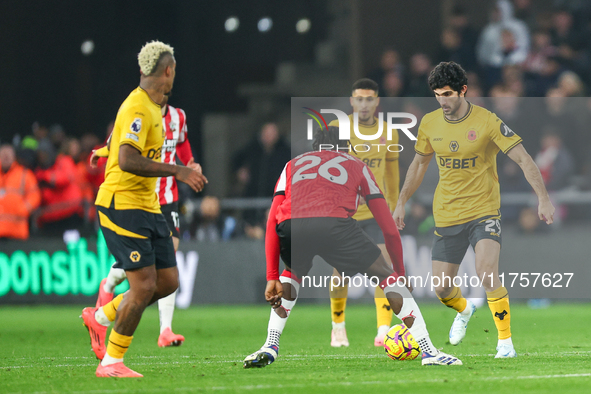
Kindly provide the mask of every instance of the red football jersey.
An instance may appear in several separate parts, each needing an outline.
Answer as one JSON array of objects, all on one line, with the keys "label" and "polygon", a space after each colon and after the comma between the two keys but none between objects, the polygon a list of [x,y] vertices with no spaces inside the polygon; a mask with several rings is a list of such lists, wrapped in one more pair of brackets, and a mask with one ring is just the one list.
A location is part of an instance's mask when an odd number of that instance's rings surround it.
[{"label": "red football jersey", "polygon": [[382,193],[370,169],[360,160],[348,154],[334,151],[306,152],[287,163],[275,187],[275,194],[285,194],[285,201],[278,207],[276,216],[278,224],[290,218],[331,217],[343,218],[352,217],[357,210],[361,196],[367,201],[373,198],[383,198]]},{"label": "red football jersey", "polygon": [[[181,109],[168,105],[167,112],[163,119],[163,126],[165,133],[165,140],[162,149],[161,158],[163,163],[175,164],[177,154],[182,163],[186,165],[192,156],[187,135],[186,113]],[[176,178],[173,176],[159,178],[156,185],[156,192],[158,193],[160,205],[165,205],[178,201],[178,192]]]}]

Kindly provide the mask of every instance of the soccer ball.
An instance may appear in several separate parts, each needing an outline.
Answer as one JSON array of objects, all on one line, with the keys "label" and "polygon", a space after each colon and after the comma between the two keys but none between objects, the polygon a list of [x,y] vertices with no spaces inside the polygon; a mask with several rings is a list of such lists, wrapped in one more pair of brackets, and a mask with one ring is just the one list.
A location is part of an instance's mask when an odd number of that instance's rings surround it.
[{"label": "soccer ball", "polygon": [[419,346],[415,339],[408,329],[404,324],[399,324],[390,328],[384,339],[384,346],[387,356],[394,360],[413,360],[419,355],[421,351]]}]

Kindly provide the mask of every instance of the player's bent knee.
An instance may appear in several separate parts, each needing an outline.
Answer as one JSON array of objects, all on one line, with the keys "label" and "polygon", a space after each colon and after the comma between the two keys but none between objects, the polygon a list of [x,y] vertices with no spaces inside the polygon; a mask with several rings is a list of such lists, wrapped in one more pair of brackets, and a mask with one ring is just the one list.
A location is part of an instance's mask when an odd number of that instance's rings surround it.
[{"label": "player's bent knee", "polygon": [[297,298],[300,286],[300,281],[298,277],[291,271],[286,269],[282,273],[279,279],[282,284],[283,288],[283,293],[282,298],[288,301],[295,301]]},{"label": "player's bent knee", "polygon": [[452,293],[453,287],[451,286],[438,286],[434,288],[436,294],[438,298],[445,298],[450,295],[451,291]]},{"label": "player's bent knee", "polygon": [[148,278],[138,281],[136,280],[130,283],[130,293],[135,296],[139,296],[141,298],[145,298],[150,299],[154,294],[156,292],[157,286],[156,280],[153,278]]},{"label": "player's bent knee", "polygon": [[166,294],[162,296],[165,297],[173,293],[178,289],[179,285],[178,279],[173,282],[168,284],[164,292]]},{"label": "player's bent knee", "polygon": [[157,288],[154,294],[159,298],[165,297],[173,293],[178,289],[179,285],[178,276],[168,276],[165,278],[159,278]]},{"label": "player's bent knee", "polygon": [[283,283],[283,298],[289,301],[293,301],[297,299],[297,291],[294,286],[293,286],[289,283]]}]

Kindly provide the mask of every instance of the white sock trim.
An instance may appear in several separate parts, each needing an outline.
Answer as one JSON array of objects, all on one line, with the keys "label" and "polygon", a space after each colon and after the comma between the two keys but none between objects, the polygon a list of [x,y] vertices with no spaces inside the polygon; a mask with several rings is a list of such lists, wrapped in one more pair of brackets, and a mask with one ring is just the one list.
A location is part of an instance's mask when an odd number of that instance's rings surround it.
[{"label": "white sock trim", "polygon": [[383,325],[379,327],[378,326],[377,332],[379,336],[383,335],[385,336],[388,332],[390,328],[388,325]]},{"label": "white sock trim", "polygon": [[171,328],[174,311],[175,307],[176,297],[176,291],[171,294],[165,297],[158,300],[158,304],[160,323],[160,335],[167,328]]},{"label": "white sock trim", "polygon": [[296,292],[296,295],[299,294],[300,286],[300,284],[295,280],[286,276],[280,276],[280,278],[279,279],[282,284],[289,283],[293,286]]},{"label": "white sock trim", "polygon": [[466,306],[463,311],[459,312],[461,315],[465,317],[470,316],[472,308],[472,307],[470,306],[474,304],[469,300],[467,300],[467,302]]},{"label": "white sock trim", "polygon": [[105,353],[105,355],[101,363],[102,366],[106,366],[114,364],[119,362],[123,362],[123,358],[119,359],[114,358]]},{"label": "white sock trim", "polygon": [[401,310],[396,316],[401,320],[402,320],[410,316],[414,317],[414,322],[412,326],[409,330],[421,348],[422,351],[432,355],[438,354],[439,352],[432,343],[430,339],[426,324],[419,307],[407,287],[397,282],[383,289],[385,293],[394,292],[400,294],[403,299],[403,304]]},{"label": "white sock trim", "polygon": [[286,276],[280,276],[280,281],[282,284],[289,283],[295,288],[296,296],[293,301],[287,300],[284,298],[281,299],[282,303],[281,307],[286,311],[288,317],[282,318],[276,313],[274,309],[271,309],[268,327],[268,335],[264,347],[274,345],[279,346],[279,340],[291,312],[297,301],[297,296],[300,286],[298,282]]},{"label": "white sock trim", "polygon": [[95,313],[95,318],[99,324],[100,324],[107,327],[111,324],[111,322],[107,317],[103,310],[103,307],[98,308]]},{"label": "white sock trim", "polygon": [[332,322],[332,328],[335,329],[345,329],[345,322],[338,323]]},{"label": "white sock trim", "polygon": [[498,339],[498,345],[508,345],[513,346],[512,340],[510,336],[509,338],[505,339]]},{"label": "white sock trim", "polygon": [[103,288],[104,292],[113,293],[116,286],[121,283],[127,278],[126,275],[125,270],[117,268],[111,267]]}]

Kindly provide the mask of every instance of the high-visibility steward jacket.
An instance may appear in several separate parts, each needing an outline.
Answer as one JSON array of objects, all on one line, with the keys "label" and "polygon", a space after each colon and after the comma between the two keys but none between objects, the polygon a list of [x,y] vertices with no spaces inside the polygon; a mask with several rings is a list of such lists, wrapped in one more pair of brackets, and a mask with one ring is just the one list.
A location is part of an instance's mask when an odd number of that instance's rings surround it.
[{"label": "high-visibility steward jacket", "polygon": [[0,168],[0,238],[28,239],[29,235],[29,217],[32,211],[36,209],[40,203],[41,197],[37,182],[33,173],[28,169],[15,162],[14,162],[5,174]]},{"label": "high-visibility steward jacket", "polygon": [[83,215],[82,202],[82,192],[80,187],[76,182],[77,171],[75,163],[71,157],[60,153],[57,158],[55,163],[51,168],[43,170],[39,168],[35,173],[36,177],[40,185],[42,197],[42,202],[41,213],[38,223],[41,227],[44,224],[62,220],[67,218],[75,214]]}]

